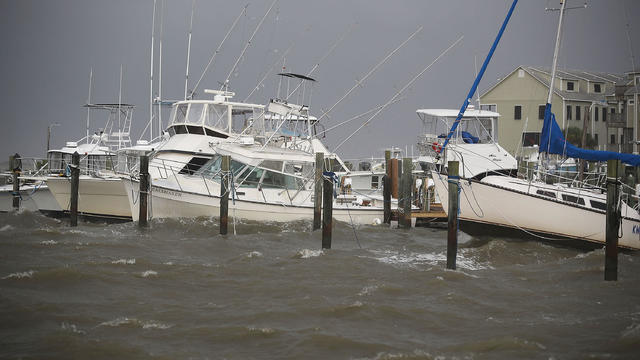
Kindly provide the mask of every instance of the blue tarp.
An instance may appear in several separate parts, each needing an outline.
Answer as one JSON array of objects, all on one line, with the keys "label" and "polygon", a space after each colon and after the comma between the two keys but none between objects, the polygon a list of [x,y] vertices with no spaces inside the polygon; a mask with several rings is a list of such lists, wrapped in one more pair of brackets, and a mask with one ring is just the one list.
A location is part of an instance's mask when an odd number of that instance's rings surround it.
[{"label": "blue tarp", "polygon": [[580,148],[566,141],[560,128],[555,119],[555,115],[551,111],[551,104],[546,104],[544,121],[540,141],[540,146],[539,151],[551,154],[557,154],[572,158],[576,158],[591,161],[606,161],[612,159],[617,159],[629,165],[636,166],[640,166],[640,155],[607,151],[589,150]]},{"label": "blue tarp", "polygon": [[475,144],[479,143],[479,138],[466,131],[462,131],[462,137],[464,142],[467,143]]}]

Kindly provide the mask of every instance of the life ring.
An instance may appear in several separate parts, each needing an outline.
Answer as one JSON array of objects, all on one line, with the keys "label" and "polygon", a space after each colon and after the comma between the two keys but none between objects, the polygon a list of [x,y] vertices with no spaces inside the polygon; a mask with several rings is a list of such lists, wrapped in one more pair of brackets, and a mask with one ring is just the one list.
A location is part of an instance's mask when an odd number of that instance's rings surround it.
[{"label": "life ring", "polygon": [[442,150],[442,145],[437,142],[433,142],[431,148],[438,153],[440,153]]}]

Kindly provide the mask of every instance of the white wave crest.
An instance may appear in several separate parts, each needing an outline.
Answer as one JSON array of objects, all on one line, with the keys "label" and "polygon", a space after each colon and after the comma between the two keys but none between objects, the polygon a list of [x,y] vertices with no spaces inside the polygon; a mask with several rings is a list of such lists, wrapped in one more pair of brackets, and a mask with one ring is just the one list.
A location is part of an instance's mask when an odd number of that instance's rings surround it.
[{"label": "white wave crest", "polygon": [[14,227],[8,224],[0,228],[0,232],[7,231],[14,229]]},{"label": "white wave crest", "polygon": [[65,322],[64,321],[61,325],[61,329],[75,333],[80,334],[86,334],[86,332],[77,328],[78,327],[74,324],[72,324]]},{"label": "white wave crest", "polygon": [[55,245],[59,243],[53,240],[45,240],[40,242],[41,245]]},{"label": "white wave crest", "polygon": [[12,273],[2,278],[3,279],[14,279],[31,278],[35,271],[31,270],[29,270],[25,272]]},{"label": "white wave crest", "polygon": [[252,251],[247,254],[247,258],[261,257],[264,255],[261,252],[257,251]]},{"label": "white wave crest", "polygon": [[296,253],[297,257],[305,259],[308,258],[316,257],[320,256],[324,254],[323,250],[317,250],[303,249],[299,251]]},{"label": "white wave crest", "polygon": [[128,326],[139,327],[145,329],[160,329],[162,330],[171,328],[174,325],[162,323],[158,321],[152,320],[139,320],[135,318],[120,317],[113,320],[101,323],[97,326],[107,326],[111,327]]},{"label": "white wave crest", "polygon": [[136,263],[136,259],[134,258],[132,259],[120,259],[112,261],[112,264],[118,264],[131,265]]},{"label": "white wave crest", "polygon": [[[371,250],[376,256],[374,259],[386,264],[395,265],[403,265],[411,267],[422,265],[441,265],[447,261],[446,253],[408,253],[406,254],[391,250],[381,251]],[[462,269],[472,270],[493,269],[490,265],[478,262],[471,258],[464,257],[464,254],[459,254],[456,260],[456,266]]]},{"label": "white wave crest", "polygon": [[143,278],[144,277],[156,276],[159,274],[155,271],[151,270],[146,270],[148,271],[145,271],[141,274]]}]

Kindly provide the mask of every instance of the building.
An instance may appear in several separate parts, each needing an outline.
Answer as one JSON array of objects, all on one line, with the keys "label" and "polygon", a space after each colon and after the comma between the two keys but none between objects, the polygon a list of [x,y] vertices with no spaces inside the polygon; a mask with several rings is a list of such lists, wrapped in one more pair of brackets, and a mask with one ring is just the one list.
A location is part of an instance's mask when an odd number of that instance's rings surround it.
[{"label": "building", "polygon": [[[587,132],[597,141],[597,149],[633,153],[638,153],[638,142],[640,138],[637,103],[640,91],[640,68],[623,75],[572,70],[558,70],[551,104],[558,124],[564,130],[570,127],[582,128],[587,120]],[[543,122],[545,105],[547,100],[551,75],[548,69],[520,66],[503,78],[499,80],[480,96],[481,108],[501,113],[498,129],[500,145],[517,157],[523,146],[538,145]]]}]

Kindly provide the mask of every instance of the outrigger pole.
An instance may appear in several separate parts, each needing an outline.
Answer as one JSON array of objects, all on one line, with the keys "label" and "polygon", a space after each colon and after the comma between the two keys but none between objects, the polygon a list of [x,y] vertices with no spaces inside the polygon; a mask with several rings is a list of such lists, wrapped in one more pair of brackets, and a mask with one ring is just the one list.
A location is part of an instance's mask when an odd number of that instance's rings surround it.
[{"label": "outrigger pole", "polygon": [[514,0],[505,19],[491,48],[468,94],[463,103],[459,113],[450,130],[441,148],[436,152],[441,153],[445,149],[455,131],[469,104],[480,82],[498,44],[511,16],[518,1],[519,0]]}]

